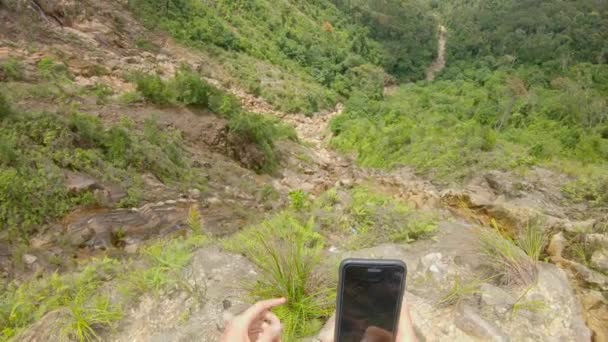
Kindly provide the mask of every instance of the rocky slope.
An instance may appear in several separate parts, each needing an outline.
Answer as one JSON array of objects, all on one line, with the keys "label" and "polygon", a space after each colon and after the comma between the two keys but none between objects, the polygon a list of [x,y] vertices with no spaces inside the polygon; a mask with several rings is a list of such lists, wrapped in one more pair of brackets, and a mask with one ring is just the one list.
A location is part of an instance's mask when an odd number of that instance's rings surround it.
[{"label": "rocky slope", "polygon": [[[536,169],[524,176],[498,172],[480,175],[459,188],[441,188],[404,167],[389,172],[360,168],[347,156],[338,155],[329,148],[328,121],[342,110],[339,105],[332,113],[319,113],[311,117],[279,113],[259,99],[220,81],[225,74],[220,63],[198,52],[181,47],[164,35],[146,30],[124,10],[122,2],[19,1],[14,4],[19,11],[1,9],[0,61],[13,57],[24,63],[27,83],[36,83],[35,68],[42,58],[52,56],[65,62],[74,78],[74,87],[82,88],[101,83],[111,88],[117,97],[135,88],[125,75],[133,71],[158,72],[170,78],[183,62],[205,75],[208,81],[237,95],[248,110],[275,115],[295,127],[302,144],[286,141],[279,146],[282,156],[281,167],[275,175],[260,175],[242,166],[242,160],[234,160],[219,142],[227,122],[209,113],[185,108],[161,108],[147,104],[125,105],[116,100],[101,105],[89,95],[76,96],[71,104],[111,124],[125,115],[141,125],[148,116],[156,116],[160,124],[183,132],[189,153],[207,175],[207,188],[184,191],[167,186],[151,175],[145,177],[145,204],[133,209],[114,209],[110,206],[76,211],[32,239],[25,259],[26,269],[21,276],[46,269],[51,257],[103,255],[111,249],[113,228],[123,227],[125,243],[118,252],[126,254],[136,251],[144,240],[179,230],[186,220],[188,208],[195,204],[200,207],[207,231],[214,236],[229,235],[286,205],[289,192],[301,189],[317,197],[332,187],[344,192],[360,183],[421,210],[435,213],[440,216],[439,230],[435,238],[405,245],[389,244],[356,251],[342,250],[331,243],[325,252],[329,259],[336,260],[349,256],[399,258],[409,266],[408,297],[418,335],[425,340],[589,340],[608,341],[608,315],[606,295],[608,288],[606,257],[608,242],[605,234],[594,233],[607,225],[605,214],[593,212],[582,206],[565,205],[560,192],[561,176],[543,169]],[[227,319],[241,310],[250,299],[239,285],[244,276],[255,280],[259,272],[250,260],[212,246],[199,249],[184,274],[191,284],[205,284],[200,297],[183,290],[166,291],[162,296],[146,295],[129,311],[115,330],[104,332],[103,340],[132,341],[216,341]],[[530,220],[542,218],[544,231],[551,234],[547,261],[536,264],[538,280],[529,287],[500,285],[487,279],[479,252],[475,247],[477,226],[498,226],[511,231],[521,230]],[[112,202],[124,192],[87,175],[68,174],[65,185],[77,191],[94,190]],[[24,341],[53,340],[57,338],[50,327],[59,314],[55,311],[47,315],[19,338]],[[479,281],[477,289],[452,306],[437,305],[441,298],[458,281]],[[591,257],[592,267],[573,260],[567,245],[573,241],[589,241],[600,246]],[[23,98],[16,104],[24,108],[49,110],[65,105],[57,101]],[[8,253],[0,256],[6,276],[16,276]],[[145,52],[136,43],[144,36],[157,48]],[[274,188],[280,195],[271,199],[264,198],[263,188]],[[67,246],[56,244],[58,237],[67,237]]]}]

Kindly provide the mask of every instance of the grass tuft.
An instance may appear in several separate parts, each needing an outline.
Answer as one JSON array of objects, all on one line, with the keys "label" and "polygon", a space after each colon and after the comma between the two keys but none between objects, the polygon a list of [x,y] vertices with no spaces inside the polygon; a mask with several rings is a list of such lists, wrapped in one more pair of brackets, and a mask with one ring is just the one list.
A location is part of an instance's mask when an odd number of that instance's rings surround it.
[{"label": "grass tuft", "polygon": [[548,241],[548,235],[537,225],[532,223],[528,223],[522,234],[518,237],[517,242],[518,246],[534,261],[539,261],[541,257],[546,245]]},{"label": "grass tuft", "polygon": [[480,287],[484,282],[476,279],[472,281],[468,282],[462,282],[460,278],[456,276],[453,286],[437,301],[436,305],[441,307],[445,307],[457,304],[463,300],[472,296],[480,292]]},{"label": "grass tuft", "polygon": [[323,320],[329,316],[333,307],[334,291],[320,275],[316,274],[314,270],[321,262],[323,243],[323,237],[313,230],[314,221],[302,222],[290,213],[282,213],[256,226],[249,228],[224,242],[224,246],[231,251],[242,253],[256,264],[261,269],[259,279],[253,284],[247,285],[253,298],[263,298],[284,297],[288,299],[287,305],[277,309],[276,313],[284,324],[284,337],[287,341],[313,334],[321,327]]},{"label": "grass tuft", "polygon": [[537,272],[534,260],[512,240],[503,236],[495,230],[479,230],[479,246],[482,253],[485,257],[486,264],[494,274],[496,274],[503,283],[510,285],[523,285],[532,283],[536,278]]}]

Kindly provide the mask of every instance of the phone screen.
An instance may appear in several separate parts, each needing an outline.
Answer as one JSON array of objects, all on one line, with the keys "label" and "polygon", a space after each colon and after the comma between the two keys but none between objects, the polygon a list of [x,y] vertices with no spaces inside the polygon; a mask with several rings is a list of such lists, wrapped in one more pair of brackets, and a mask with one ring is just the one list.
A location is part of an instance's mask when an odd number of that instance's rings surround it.
[{"label": "phone screen", "polygon": [[338,342],[359,342],[363,340],[386,341],[393,341],[396,333],[396,327],[400,306],[400,301],[404,286],[405,270],[403,266],[395,265],[345,265],[342,276],[341,311],[338,324]]}]

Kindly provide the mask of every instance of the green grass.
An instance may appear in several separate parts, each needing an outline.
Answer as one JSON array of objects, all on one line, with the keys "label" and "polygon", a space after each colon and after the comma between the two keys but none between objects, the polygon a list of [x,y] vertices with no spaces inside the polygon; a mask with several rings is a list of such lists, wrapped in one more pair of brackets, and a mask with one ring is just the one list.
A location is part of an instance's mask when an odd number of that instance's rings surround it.
[{"label": "green grass", "polygon": [[10,81],[21,81],[25,78],[25,73],[24,68],[21,62],[15,58],[10,58],[0,64],[0,79]]},{"label": "green grass", "polygon": [[143,248],[140,253],[146,266],[142,269],[136,270],[128,274],[123,280],[120,286],[121,292],[128,295],[129,297],[133,297],[147,293],[157,295],[164,289],[177,288],[184,290],[190,290],[190,287],[181,275],[183,269],[188,265],[192,258],[194,250],[207,244],[210,240],[205,235],[199,234],[195,234],[185,239],[162,239],[154,243]]},{"label": "green grass", "polygon": [[308,193],[302,190],[296,190],[289,192],[290,207],[294,209],[295,210],[302,210],[308,208],[311,204]]},{"label": "green grass", "polygon": [[484,282],[476,279],[468,282],[464,282],[458,277],[456,277],[453,285],[449,290],[445,292],[442,296],[436,303],[437,306],[443,307],[455,305],[462,301],[475,295],[480,292],[480,287]]},{"label": "green grass", "polygon": [[542,230],[538,224],[529,222],[528,223],[520,235],[517,240],[517,244],[532,260],[536,261],[540,260],[548,241],[548,235]]},{"label": "green grass", "polygon": [[38,72],[43,79],[50,80],[57,80],[66,81],[72,79],[67,66],[63,63],[57,62],[51,57],[46,56],[42,58],[37,65]]},{"label": "green grass", "polygon": [[498,277],[501,282],[508,285],[526,285],[535,281],[537,274],[535,260],[533,259],[513,241],[509,238],[504,236],[494,229],[479,230],[479,245],[480,251],[484,257],[484,262],[491,272]]},{"label": "green grass", "polygon": [[134,123],[125,119],[106,128],[99,119],[85,114],[64,115],[49,113],[34,114],[22,113],[0,122],[0,223],[1,232],[8,233],[9,240],[25,240],[40,225],[61,217],[77,206],[95,203],[94,195],[89,192],[78,194],[70,193],[63,183],[63,171],[68,170],[84,172],[100,180],[123,185],[130,195],[123,204],[131,206],[137,205],[142,186],[141,173],[150,172],[165,183],[186,189],[191,186],[204,187],[204,180],[192,167],[179,133],[172,131],[161,131],[154,121],[148,121],[141,130],[135,127]]},{"label": "green grass", "polygon": [[8,100],[2,92],[0,92],[0,120],[2,120],[12,115],[13,114],[13,110],[11,106],[8,101]]},{"label": "green grass", "polygon": [[514,318],[518,315],[520,311],[525,310],[534,313],[539,313],[545,311],[549,308],[548,304],[545,301],[536,299],[528,300],[527,301],[526,297],[529,292],[534,286],[528,286],[523,292],[517,299],[513,305],[511,309],[510,319]]},{"label": "green grass", "polygon": [[[345,215],[341,219],[342,230],[351,230],[353,235],[347,243],[347,248],[356,249],[370,247],[387,242],[408,243],[418,240],[432,237],[438,228],[434,214],[417,211],[407,205],[388,196],[373,192],[372,190],[364,187],[355,187],[350,193],[351,199],[345,208]],[[330,199],[335,197],[330,193]]]},{"label": "green grass", "polygon": [[325,319],[331,314],[334,301],[335,290],[327,283],[325,276],[315,274],[315,269],[321,262],[324,240],[322,236],[314,231],[314,220],[304,222],[286,211],[256,226],[248,228],[225,241],[223,246],[232,251],[244,254],[260,269],[260,275],[256,283],[247,285],[253,298],[273,298],[284,297],[288,299],[287,304],[274,310],[284,326],[284,338],[289,341],[315,333],[322,325]]},{"label": "green grass", "polygon": [[59,321],[60,327],[50,327],[57,330],[66,338],[89,342],[97,337],[96,330],[105,327],[110,327],[123,316],[121,308],[111,303],[108,295],[101,290],[102,285],[109,279],[117,278],[121,271],[121,266],[117,261],[109,259],[103,259],[91,263],[78,273],[64,275],[54,274],[49,277],[33,280],[17,286],[13,284],[8,287],[1,297],[0,316],[3,338],[9,338],[15,336],[23,329],[43,317],[47,312],[63,309],[67,312],[66,319]]},{"label": "green grass", "polygon": [[139,296],[145,293],[158,294],[163,290],[177,288],[188,292],[192,295],[201,295],[194,292],[192,286],[185,281],[182,270],[189,264],[195,250],[207,244],[209,240],[205,235],[192,235],[184,238],[166,239],[151,242],[144,246],[136,257],[137,261],[129,262],[106,258],[89,261],[85,266],[70,273],[45,275],[20,283],[12,282],[0,293],[0,339],[10,339],[27,333],[28,328],[47,314],[57,314],[61,319],[54,321],[54,326],[49,326],[49,336],[78,341],[91,341],[100,339],[100,333],[112,328],[124,316],[123,312],[132,307]]}]

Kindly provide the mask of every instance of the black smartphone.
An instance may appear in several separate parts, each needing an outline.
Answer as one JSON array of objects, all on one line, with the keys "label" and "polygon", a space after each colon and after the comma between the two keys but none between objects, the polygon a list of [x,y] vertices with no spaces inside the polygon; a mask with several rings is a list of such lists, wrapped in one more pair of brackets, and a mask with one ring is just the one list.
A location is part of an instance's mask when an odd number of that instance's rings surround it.
[{"label": "black smartphone", "polygon": [[357,259],[346,259],[341,264],[337,300],[335,335],[335,342],[360,342],[364,339],[378,341],[394,341],[397,329],[407,271],[406,265],[401,260],[379,260]]}]

